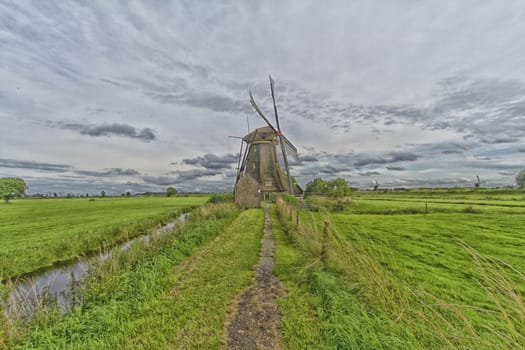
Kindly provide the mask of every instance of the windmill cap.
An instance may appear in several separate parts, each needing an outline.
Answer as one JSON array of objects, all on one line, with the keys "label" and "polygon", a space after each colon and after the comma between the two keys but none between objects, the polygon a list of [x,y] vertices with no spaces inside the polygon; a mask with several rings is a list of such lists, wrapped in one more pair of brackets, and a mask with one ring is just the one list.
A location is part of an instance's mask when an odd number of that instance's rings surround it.
[{"label": "windmill cap", "polygon": [[277,142],[277,134],[268,126],[264,127],[262,127],[254,130],[243,137],[243,140],[248,143],[250,143],[260,141],[273,141]]}]

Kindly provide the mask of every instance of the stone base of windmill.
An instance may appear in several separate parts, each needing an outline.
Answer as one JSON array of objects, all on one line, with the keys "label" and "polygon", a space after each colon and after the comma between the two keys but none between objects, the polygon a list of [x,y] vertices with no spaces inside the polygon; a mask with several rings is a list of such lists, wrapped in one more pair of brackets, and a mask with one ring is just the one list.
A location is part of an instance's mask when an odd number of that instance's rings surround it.
[{"label": "stone base of windmill", "polygon": [[261,204],[262,196],[259,187],[258,183],[252,176],[248,175],[244,175],[238,182],[235,188],[235,202],[242,208],[259,208]]}]

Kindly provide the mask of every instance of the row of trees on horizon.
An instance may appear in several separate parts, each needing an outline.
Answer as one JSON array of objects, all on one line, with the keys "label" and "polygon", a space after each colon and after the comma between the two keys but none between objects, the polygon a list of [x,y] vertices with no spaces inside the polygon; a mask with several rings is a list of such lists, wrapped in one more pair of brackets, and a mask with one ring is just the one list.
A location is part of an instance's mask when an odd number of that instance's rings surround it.
[{"label": "row of trees on horizon", "polygon": [[[321,178],[316,178],[306,184],[306,193],[319,194],[327,195],[337,197],[348,196],[353,189],[344,178],[337,178],[333,180],[325,180]],[[0,197],[7,203],[12,199],[17,198],[26,197],[27,185],[23,179],[14,177],[4,177],[0,179]],[[68,193],[62,196],[55,192],[51,194],[42,194],[38,193],[30,196],[32,197],[43,198],[79,198],[100,197],[98,198],[110,197],[104,190],[98,195],[90,195],[89,193],[79,194]],[[153,192],[137,193],[133,195],[146,196],[157,196],[164,195],[168,197],[176,196],[179,193],[175,187],[170,186],[163,192]],[[523,170],[515,177],[516,186],[521,189],[525,188],[525,170]],[[123,197],[128,197],[133,196],[129,190],[123,193],[119,195]]]}]

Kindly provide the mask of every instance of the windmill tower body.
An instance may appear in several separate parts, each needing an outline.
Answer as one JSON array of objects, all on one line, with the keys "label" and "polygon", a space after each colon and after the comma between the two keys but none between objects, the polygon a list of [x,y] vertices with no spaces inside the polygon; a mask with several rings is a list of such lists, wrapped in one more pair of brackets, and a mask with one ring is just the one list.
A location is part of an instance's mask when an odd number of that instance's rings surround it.
[{"label": "windmill tower body", "polygon": [[247,143],[247,149],[244,160],[241,166],[235,188],[235,199],[238,204],[243,207],[258,207],[262,199],[268,194],[274,192],[282,192],[289,191],[288,178],[280,166],[277,148],[279,145],[279,139],[277,134],[269,127],[262,127],[255,130],[243,137],[243,141]]}]

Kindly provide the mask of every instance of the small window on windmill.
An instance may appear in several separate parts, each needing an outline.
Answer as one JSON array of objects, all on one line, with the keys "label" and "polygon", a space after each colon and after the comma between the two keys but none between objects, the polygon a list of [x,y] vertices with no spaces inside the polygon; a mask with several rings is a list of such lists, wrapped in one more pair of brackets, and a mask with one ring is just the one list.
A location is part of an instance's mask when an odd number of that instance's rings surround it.
[{"label": "small window on windmill", "polygon": [[264,186],[267,187],[272,187],[273,185],[273,181],[271,180],[267,180],[264,182]]},{"label": "small window on windmill", "polygon": [[253,169],[256,169],[256,162],[254,161],[253,163],[252,161]]}]

